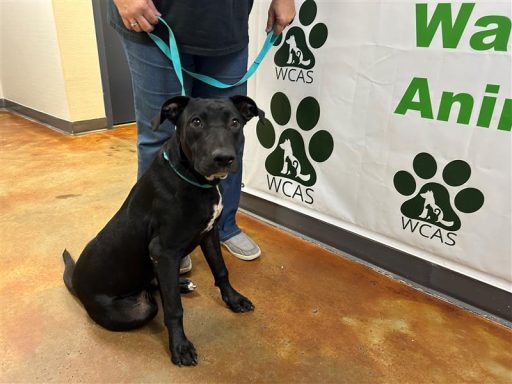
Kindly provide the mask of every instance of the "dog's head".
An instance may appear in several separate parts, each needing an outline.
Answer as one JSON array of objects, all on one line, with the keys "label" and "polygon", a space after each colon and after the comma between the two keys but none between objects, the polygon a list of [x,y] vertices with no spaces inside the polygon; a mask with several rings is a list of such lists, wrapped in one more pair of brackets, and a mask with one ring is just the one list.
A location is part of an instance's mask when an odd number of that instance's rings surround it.
[{"label": "dog's head", "polygon": [[237,171],[239,166],[239,154],[243,141],[243,128],[246,123],[255,116],[264,119],[264,113],[257,106],[253,100],[245,96],[235,96],[225,99],[211,99],[191,98],[179,96],[167,100],[163,105],[160,113],[153,122],[154,130],[166,120],[170,120],[176,127],[176,133],[178,141],[183,152],[195,170],[209,180],[220,179],[227,177],[228,173]]},{"label": "dog's head", "polygon": [[296,46],[296,42],[295,37],[294,35],[290,35],[286,41],[287,44],[291,46]]},{"label": "dog's head", "polygon": [[432,191],[431,190],[427,190],[427,191],[419,195],[426,200],[434,200],[434,195]]},{"label": "dog's head", "polygon": [[291,150],[291,144],[290,139],[286,139],[282,142],[284,143],[279,144],[279,147],[285,151],[286,152],[290,150]]}]

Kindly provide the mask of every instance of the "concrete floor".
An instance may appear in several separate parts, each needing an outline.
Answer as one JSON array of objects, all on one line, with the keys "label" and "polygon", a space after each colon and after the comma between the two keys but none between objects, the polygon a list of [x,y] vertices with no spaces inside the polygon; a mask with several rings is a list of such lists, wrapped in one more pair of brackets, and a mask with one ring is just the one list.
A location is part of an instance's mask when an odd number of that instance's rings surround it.
[{"label": "concrete floor", "polygon": [[123,333],[111,333],[94,324],[77,301],[65,289],[62,282],[62,250],[66,247],[75,257],[120,206],[135,179],[135,138],[133,126],[76,137],[69,137],[6,112],[0,112],[0,250],[0,382],[47,382],[128,383],[151,382],[186,383],[512,383],[512,334],[511,330],[424,294],[378,273],[245,215],[240,215],[239,224],[262,246],[262,258],[252,262],[244,262],[225,254],[233,285],[255,302],[255,313],[234,314],[224,306],[200,252],[193,253],[194,268],[190,276],[198,286],[197,293],[183,297],[185,330],[199,352],[199,366],[192,368],[178,368],[170,363],[167,347],[167,333],[160,314],[144,329]]}]

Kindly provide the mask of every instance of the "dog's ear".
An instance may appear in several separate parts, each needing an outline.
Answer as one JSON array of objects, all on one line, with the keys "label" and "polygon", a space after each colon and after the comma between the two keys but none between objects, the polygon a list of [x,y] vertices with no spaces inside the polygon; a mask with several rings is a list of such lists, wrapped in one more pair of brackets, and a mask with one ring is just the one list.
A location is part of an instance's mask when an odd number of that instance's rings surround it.
[{"label": "dog's ear", "polygon": [[157,130],[160,125],[167,119],[176,125],[179,117],[185,108],[191,98],[184,96],[177,96],[167,100],[162,106],[160,113],[156,115],[152,121],[152,126],[153,130]]},{"label": "dog's ear", "polygon": [[256,116],[258,116],[259,120],[263,122],[265,118],[265,113],[257,107],[256,103],[250,98],[245,96],[232,96],[230,99],[239,111],[246,121],[247,121]]}]

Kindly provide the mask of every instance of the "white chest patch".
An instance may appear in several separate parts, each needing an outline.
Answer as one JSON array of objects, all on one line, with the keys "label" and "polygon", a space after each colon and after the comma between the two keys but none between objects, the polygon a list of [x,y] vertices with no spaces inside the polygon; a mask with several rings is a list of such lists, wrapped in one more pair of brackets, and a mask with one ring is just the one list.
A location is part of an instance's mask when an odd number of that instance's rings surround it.
[{"label": "white chest patch", "polygon": [[223,207],[222,194],[221,195],[218,185],[216,188],[219,196],[219,200],[217,204],[214,204],[212,217],[208,223],[206,228],[203,231],[203,233],[212,230],[215,221],[220,215],[222,211]]}]

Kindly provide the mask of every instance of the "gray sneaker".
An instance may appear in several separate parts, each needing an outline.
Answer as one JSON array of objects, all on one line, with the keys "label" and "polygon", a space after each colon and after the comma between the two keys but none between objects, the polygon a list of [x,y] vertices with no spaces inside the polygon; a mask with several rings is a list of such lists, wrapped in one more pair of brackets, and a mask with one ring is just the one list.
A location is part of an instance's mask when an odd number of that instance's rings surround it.
[{"label": "gray sneaker", "polygon": [[180,263],[180,269],[179,273],[182,274],[184,274],[192,270],[192,263],[190,254],[189,254],[183,258],[182,259]]},{"label": "gray sneaker", "polygon": [[231,253],[235,256],[243,260],[249,261],[260,257],[261,251],[257,244],[248,236],[242,232],[222,242],[221,242],[228,250]]}]

